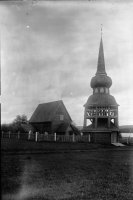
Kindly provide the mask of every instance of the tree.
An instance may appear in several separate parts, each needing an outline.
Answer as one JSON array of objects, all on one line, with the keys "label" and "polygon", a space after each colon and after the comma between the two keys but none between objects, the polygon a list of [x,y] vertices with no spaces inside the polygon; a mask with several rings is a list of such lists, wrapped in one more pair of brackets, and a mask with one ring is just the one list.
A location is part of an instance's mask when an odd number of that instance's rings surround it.
[{"label": "tree", "polygon": [[24,115],[19,116],[21,115],[17,115],[15,119],[13,120],[12,124],[13,128],[12,126],[13,130],[13,132],[19,132],[17,131],[23,132],[24,131],[22,126],[21,125],[21,124],[25,124],[28,123],[27,116],[23,114]]},{"label": "tree", "polygon": [[17,115],[13,122],[13,124],[18,125],[24,124],[28,123],[27,116],[23,114],[24,115],[19,116],[21,115]]},{"label": "tree", "polygon": [[22,126],[21,125],[21,124],[25,124],[28,123],[27,116],[23,114],[24,115],[19,116],[21,115],[17,115],[15,119],[14,119],[12,123],[8,124],[2,124],[1,127],[1,131],[5,132],[9,132],[10,131],[14,133],[21,132],[25,132]]}]

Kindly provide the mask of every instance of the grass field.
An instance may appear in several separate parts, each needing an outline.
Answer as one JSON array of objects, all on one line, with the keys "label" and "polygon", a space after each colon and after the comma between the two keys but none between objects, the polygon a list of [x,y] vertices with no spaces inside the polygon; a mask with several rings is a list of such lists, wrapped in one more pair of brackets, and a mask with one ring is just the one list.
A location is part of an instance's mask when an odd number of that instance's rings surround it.
[{"label": "grass field", "polygon": [[11,153],[20,153],[20,151],[25,152],[31,152],[29,153],[36,151],[36,152],[41,151],[51,151],[55,152],[63,150],[90,150],[107,149],[129,149],[129,148],[133,149],[133,147],[131,146],[127,146],[119,148],[120,147],[115,147],[112,145],[105,145],[89,143],[71,143],[73,142],[69,143],[65,142],[66,143],[60,142],[39,142],[23,140],[5,138],[1,138],[1,149],[2,153],[6,153],[4,152]]},{"label": "grass field", "polygon": [[[39,143],[6,139],[2,139],[2,155],[1,159],[2,173],[1,185],[2,187],[2,199],[5,200],[51,200],[90,200],[88,199],[97,200],[111,200],[115,199],[126,200],[133,200],[133,147],[129,146],[123,147],[116,147],[104,145],[96,145],[84,143],[72,143],[68,144],[62,143]],[[78,150],[79,148],[85,151],[78,152],[72,150]],[[51,153],[57,149],[58,149],[58,153]],[[71,151],[60,151],[63,150],[67,150],[71,148]],[[40,155],[39,151],[45,151]],[[47,153],[48,149],[50,153]],[[37,154],[33,152],[38,152]]]}]

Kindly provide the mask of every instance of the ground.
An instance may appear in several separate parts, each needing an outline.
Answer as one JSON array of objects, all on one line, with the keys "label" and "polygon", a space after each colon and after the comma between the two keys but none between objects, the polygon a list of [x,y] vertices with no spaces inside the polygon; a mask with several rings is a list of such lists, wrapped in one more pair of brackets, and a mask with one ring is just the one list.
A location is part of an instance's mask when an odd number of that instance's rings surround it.
[{"label": "ground", "polygon": [[[91,200],[113,200],[111,199],[129,200],[133,200],[133,146],[120,147],[116,147],[104,145],[95,145],[87,143],[57,143],[43,142],[39,143],[9,139],[2,139],[2,154],[1,158],[2,162],[2,177],[1,181],[2,191],[2,199],[5,200],[51,200]],[[78,150],[82,148],[82,151]]]}]

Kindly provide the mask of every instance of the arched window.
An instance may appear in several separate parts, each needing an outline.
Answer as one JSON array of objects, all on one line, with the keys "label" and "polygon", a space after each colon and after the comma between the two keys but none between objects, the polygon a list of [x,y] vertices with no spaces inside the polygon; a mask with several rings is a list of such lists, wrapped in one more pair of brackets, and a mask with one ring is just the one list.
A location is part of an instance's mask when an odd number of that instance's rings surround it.
[{"label": "arched window", "polygon": [[95,93],[98,93],[98,88],[95,88]]},{"label": "arched window", "polygon": [[105,92],[108,93],[108,88],[105,88]]},{"label": "arched window", "polygon": [[100,88],[100,93],[104,93],[104,88]]}]

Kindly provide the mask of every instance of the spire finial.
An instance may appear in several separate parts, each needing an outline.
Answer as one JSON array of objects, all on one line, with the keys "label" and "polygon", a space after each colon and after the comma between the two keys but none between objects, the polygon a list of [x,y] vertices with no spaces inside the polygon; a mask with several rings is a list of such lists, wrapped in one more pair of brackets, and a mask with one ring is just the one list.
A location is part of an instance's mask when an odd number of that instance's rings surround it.
[{"label": "spire finial", "polygon": [[104,54],[103,46],[102,37],[102,23],[101,25],[101,38],[99,50],[98,62],[96,75],[101,75],[99,74],[106,75],[107,75],[105,69]]},{"label": "spire finial", "polygon": [[101,25],[101,38],[102,36],[102,23]]}]

